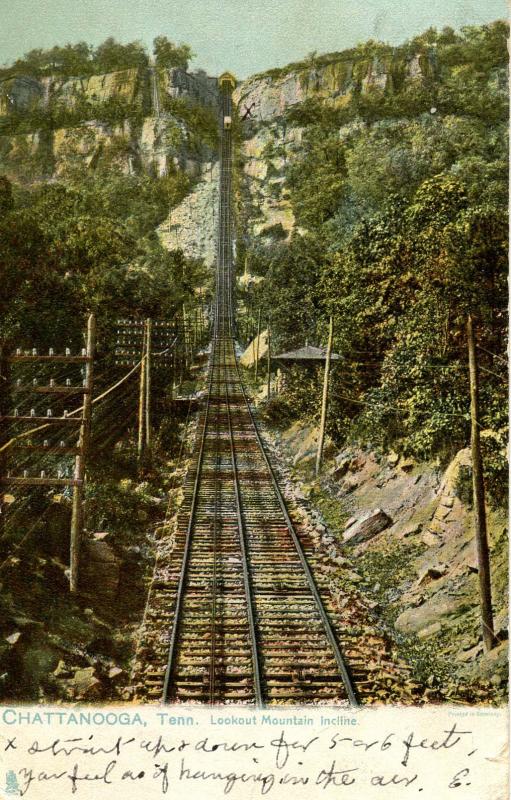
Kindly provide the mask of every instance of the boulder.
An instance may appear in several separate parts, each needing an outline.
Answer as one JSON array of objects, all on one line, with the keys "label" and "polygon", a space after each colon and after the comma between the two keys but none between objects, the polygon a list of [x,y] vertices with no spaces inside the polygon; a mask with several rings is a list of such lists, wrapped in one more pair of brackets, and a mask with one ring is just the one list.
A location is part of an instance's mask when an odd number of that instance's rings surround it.
[{"label": "boulder", "polygon": [[447,566],[443,564],[429,566],[423,570],[419,577],[417,581],[417,587],[432,580],[436,580],[446,575],[448,570]]},{"label": "boulder", "polygon": [[351,459],[351,456],[347,455],[343,452],[335,458],[335,466],[332,473],[336,479],[340,479],[344,477],[348,471]]},{"label": "boulder", "polygon": [[72,674],[71,668],[67,666],[64,660],[60,660],[56,668],[52,674],[57,678],[69,678]]},{"label": "boulder", "polygon": [[85,555],[83,567],[83,584],[88,587],[90,592],[105,600],[111,600],[116,596],[119,588],[121,562],[110,544],[103,538],[99,539],[95,538],[85,543]]},{"label": "boulder", "polygon": [[422,528],[422,523],[408,523],[405,527],[398,531],[396,535],[398,539],[403,539],[417,534],[421,532]]},{"label": "boulder", "polygon": [[354,474],[348,474],[343,480],[341,490],[341,494],[345,495],[350,493],[359,487],[362,482],[362,478]]},{"label": "boulder", "polygon": [[395,628],[399,631],[406,634],[417,633],[435,623],[440,622],[450,617],[460,616],[460,615],[467,605],[466,598],[458,598],[442,597],[437,592],[434,596],[418,607],[410,607],[403,611],[397,619],[395,623]]},{"label": "boulder", "polygon": [[441,622],[435,622],[425,628],[421,629],[418,633],[419,638],[423,639],[431,637],[441,633],[442,627]]},{"label": "boulder", "polygon": [[369,512],[354,523],[344,532],[343,537],[344,541],[356,544],[366,541],[378,534],[393,524],[392,519],[382,510],[378,508]]},{"label": "boulder", "polygon": [[112,666],[114,667],[111,667],[108,673],[108,677],[110,680],[114,680],[119,678],[120,676],[124,674],[124,670],[121,668],[116,666]]},{"label": "boulder", "polygon": [[73,680],[76,697],[77,699],[90,700],[99,698],[101,694],[102,686],[101,682],[95,673],[95,667],[88,667],[86,668],[76,670]]}]

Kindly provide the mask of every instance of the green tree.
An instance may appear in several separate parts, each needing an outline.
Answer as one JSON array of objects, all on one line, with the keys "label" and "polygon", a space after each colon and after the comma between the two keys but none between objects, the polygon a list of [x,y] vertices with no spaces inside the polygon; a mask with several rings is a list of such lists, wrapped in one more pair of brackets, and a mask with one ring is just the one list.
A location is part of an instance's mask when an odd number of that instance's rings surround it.
[{"label": "green tree", "polygon": [[168,68],[179,68],[184,70],[188,69],[189,62],[195,55],[189,46],[185,44],[176,45],[165,36],[161,35],[154,39],[153,44],[153,52],[157,66]]},{"label": "green tree", "polygon": [[96,71],[105,73],[120,70],[147,66],[148,62],[147,54],[144,47],[140,42],[136,41],[126,44],[122,44],[116,41],[114,37],[109,37],[102,44],[98,46],[94,52],[94,59]]}]

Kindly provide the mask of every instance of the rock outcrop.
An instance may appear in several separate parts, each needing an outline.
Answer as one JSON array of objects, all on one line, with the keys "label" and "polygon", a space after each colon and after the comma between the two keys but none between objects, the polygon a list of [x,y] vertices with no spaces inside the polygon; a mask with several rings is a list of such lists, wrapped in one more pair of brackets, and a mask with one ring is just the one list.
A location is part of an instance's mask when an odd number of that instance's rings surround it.
[{"label": "rock outcrop", "polygon": [[[348,104],[355,92],[361,95],[374,90],[384,91],[393,88],[398,67],[402,82],[421,82],[427,75],[431,66],[427,57],[412,54],[401,60],[397,67],[390,53],[370,58],[342,53],[332,57],[330,63],[305,63],[251,77],[239,85],[234,94],[243,122],[244,139],[240,149],[243,163],[243,199],[247,220],[247,233],[262,244],[270,245],[276,239],[288,239],[295,225],[295,221],[286,184],[286,166],[302,148],[303,129],[289,118],[289,113],[309,101],[320,100],[336,108],[342,108]],[[351,129],[359,123],[355,122],[344,127]]]},{"label": "rock outcrop", "polygon": [[163,245],[169,249],[181,249],[187,257],[201,259],[209,266],[213,263],[216,255],[216,226],[219,191],[219,171],[218,164],[209,163],[202,166],[202,178],[195,186],[193,190],[170,214],[167,220],[162,223],[158,229],[158,234]]},{"label": "rock outcrop", "polygon": [[[19,76],[0,82],[0,121],[3,133],[0,137],[0,171],[13,181],[38,181],[64,177],[67,169],[75,163],[94,169],[101,158],[107,156],[115,161],[116,168],[127,174],[143,172],[162,175],[176,166],[195,178],[201,174],[204,160],[211,160],[212,155],[205,146],[204,153],[188,148],[188,127],[182,119],[166,111],[163,103],[164,97],[185,99],[213,110],[218,106],[217,80],[201,71],[189,73],[181,69],[162,69],[152,73],[148,69],[136,68],[98,75],[65,79],[50,76],[41,79]],[[51,104],[58,120],[64,120],[79,107],[87,113],[90,108],[90,118],[78,124],[74,120],[66,128],[66,123],[55,129],[38,129],[42,116]],[[136,114],[128,117],[118,123],[108,123],[94,118],[95,111],[111,101],[115,117],[115,104],[124,105]],[[9,119],[19,113],[33,114],[34,131],[28,134],[9,134]],[[156,108],[152,86],[157,80],[161,107]]]},{"label": "rock outcrop", "polygon": [[[463,482],[470,479],[470,450],[460,450],[443,470],[438,463],[417,463],[393,453],[383,456],[368,450],[347,448],[331,458],[331,466],[323,490],[327,492],[329,508],[336,507],[335,515],[327,520],[327,529],[323,536],[331,554],[331,562],[358,574],[357,585],[377,608],[385,608],[398,636],[415,637],[438,657],[447,659],[462,681],[478,680],[487,676],[497,688],[504,684],[506,676],[507,602],[507,520],[504,510],[487,507],[496,635],[501,644],[488,655],[483,652],[479,606],[478,566],[473,527],[473,510],[464,498]],[[300,476],[309,464],[317,429],[295,424],[278,438],[290,463],[298,466]],[[300,491],[306,499],[313,495],[314,487],[302,479]]]}]

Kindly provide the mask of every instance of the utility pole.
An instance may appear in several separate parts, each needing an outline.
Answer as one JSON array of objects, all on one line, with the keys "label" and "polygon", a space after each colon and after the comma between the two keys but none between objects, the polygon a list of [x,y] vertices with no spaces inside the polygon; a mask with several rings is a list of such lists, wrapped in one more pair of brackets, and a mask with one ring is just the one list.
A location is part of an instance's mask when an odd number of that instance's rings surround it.
[{"label": "utility pole", "polygon": [[472,317],[469,313],[467,321],[467,333],[469,364],[471,412],[471,443],[474,519],[475,533],[477,551],[481,608],[481,616],[484,647],[486,651],[492,650],[496,643],[493,622],[491,591],[491,579],[486,519],[485,495],[482,458],[480,444],[479,404],[479,373],[475,342],[474,326]]},{"label": "utility pole", "polygon": [[150,317],[146,321],[145,329],[146,345],[145,351],[146,361],[145,398],[145,447],[149,455],[152,443],[151,401],[151,356],[152,334],[152,323]]},{"label": "utility pole", "polygon": [[90,442],[93,376],[93,361],[95,349],[95,318],[92,313],[88,319],[87,330],[86,355],[83,409],[79,436],[78,451],[75,460],[70,545],[70,591],[75,594],[78,590],[80,551],[84,525],[84,486],[86,466],[86,459]]},{"label": "utility pole", "polygon": [[256,344],[255,367],[255,383],[257,384],[258,373],[258,369],[260,346],[261,320],[261,308],[259,308],[258,313],[257,333],[256,340]]},{"label": "utility pole", "polygon": [[[6,348],[0,348],[0,417],[6,413],[8,398],[9,372],[9,365],[6,357]],[[0,535],[2,534],[5,515],[4,492],[0,487]],[[6,452],[0,449],[0,481],[5,477],[6,471]],[[5,444],[1,422],[0,425],[0,448]]]},{"label": "utility pole", "polygon": [[267,337],[267,395],[267,399],[270,400],[271,386],[270,384],[271,380],[271,334],[270,321],[268,318]]},{"label": "utility pole", "polygon": [[324,374],[323,390],[320,427],[319,434],[315,473],[319,475],[322,463],[324,443],[326,427],[327,415],[330,370],[333,339],[333,315],[330,315],[329,326],[329,332],[326,356]]},{"label": "utility pole", "polygon": [[141,461],[144,449],[145,433],[146,390],[146,344],[147,328],[144,326],[144,330],[142,346],[142,353],[140,367],[139,401],[138,416],[138,445],[137,449],[139,462]]}]

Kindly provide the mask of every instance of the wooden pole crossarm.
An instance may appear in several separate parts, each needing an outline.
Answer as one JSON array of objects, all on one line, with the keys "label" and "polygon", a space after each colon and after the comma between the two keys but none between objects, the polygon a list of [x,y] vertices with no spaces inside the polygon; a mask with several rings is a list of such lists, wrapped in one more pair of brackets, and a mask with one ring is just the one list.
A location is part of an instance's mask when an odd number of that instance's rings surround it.
[{"label": "wooden pole crossarm", "polygon": [[6,360],[12,363],[17,362],[47,362],[70,363],[81,363],[86,364],[91,362],[91,358],[88,356],[42,355],[26,355],[21,354],[8,356]]},{"label": "wooden pole crossarm", "polygon": [[15,450],[45,452],[52,455],[75,455],[79,453],[79,449],[76,447],[71,447],[55,445],[44,445],[38,444],[34,445],[21,443],[13,445]]},{"label": "wooden pole crossarm", "polygon": [[83,417],[74,417],[68,416],[64,417],[42,416],[11,415],[10,415],[4,415],[0,417],[0,421],[37,422],[43,422],[47,424],[57,423],[61,424],[61,423],[65,424],[69,423],[76,424],[81,424]]},{"label": "wooden pole crossarm", "polygon": [[[41,425],[19,434],[12,438],[0,447],[0,454],[12,446],[20,439],[25,438],[33,433],[46,429],[51,426],[48,420],[57,419],[44,417],[45,424]],[[92,400],[92,405],[99,402],[109,395],[127,380],[141,365],[141,361],[138,361],[128,373],[127,373],[115,383],[98,396]],[[71,411],[66,419],[83,410],[85,406],[81,406]],[[30,417],[30,421],[35,421],[35,417]],[[83,418],[77,418],[80,423]],[[0,421],[4,418],[0,417]]]},{"label": "wooden pole crossarm", "polygon": [[83,485],[83,480],[77,479],[71,479],[44,477],[32,477],[8,476],[0,479],[0,484],[5,485],[30,486],[59,486],[63,487],[68,486],[75,487]]},{"label": "wooden pole crossarm", "polygon": [[48,394],[89,394],[91,390],[83,386],[52,386],[48,385],[38,386],[27,384],[25,385],[19,385],[12,388],[12,392],[18,392],[29,391],[33,393]]}]

